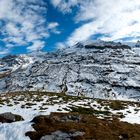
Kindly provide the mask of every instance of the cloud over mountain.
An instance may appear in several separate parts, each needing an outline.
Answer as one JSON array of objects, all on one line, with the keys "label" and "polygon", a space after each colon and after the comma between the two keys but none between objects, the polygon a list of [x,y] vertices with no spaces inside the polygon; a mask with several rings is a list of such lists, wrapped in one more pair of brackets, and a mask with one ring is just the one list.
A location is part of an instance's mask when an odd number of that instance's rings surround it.
[{"label": "cloud over mountain", "polygon": [[[56,7],[65,14],[71,13],[71,12],[74,8],[78,9],[74,18],[73,18],[76,23],[77,23],[81,22],[82,24],[80,27],[76,28],[67,40],[66,43],[70,45],[71,45],[78,41],[84,41],[93,37],[99,34],[100,39],[109,40],[127,40],[127,38],[130,40],[134,41],[140,38],[140,16],[139,18],[140,13],[140,1],[138,0],[116,0],[118,1],[110,0],[83,0],[85,1],[77,0],[73,0],[68,2],[64,0],[53,0],[53,3],[55,7]],[[65,9],[69,9],[70,10],[65,10]]]}]

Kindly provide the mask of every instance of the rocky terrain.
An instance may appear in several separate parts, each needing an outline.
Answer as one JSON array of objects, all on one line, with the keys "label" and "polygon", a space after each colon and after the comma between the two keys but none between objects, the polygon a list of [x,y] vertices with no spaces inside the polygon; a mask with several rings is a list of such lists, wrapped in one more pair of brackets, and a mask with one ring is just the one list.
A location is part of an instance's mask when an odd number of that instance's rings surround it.
[{"label": "rocky terrain", "polygon": [[82,96],[105,99],[116,99],[129,100],[127,99],[140,100],[140,53],[138,53],[139,46],[137,42],[137,50],[127,45],[124,45],[120,43],[99,41],[98,42],[82,44],[83,43],[78,43],[74,46],[59,50],[55,52],[47,53],[41,53],[15,56],[7,56],[0,59],[0,92],[5,93],[17,91],[42,91],[62,93],[66,93],[67,95]]},{"label": "rocky terrain", "polygon": [[92,115],[88,115],[69,113],[52,113],[51,115],[47,116],[38,116],[33,119],[32,122],[34,122],[33,126],[36,131],[31,131],[26,133],[26,136],[28,136],[33,140],[38,140],[36,139],[45,140],[94,140],[92,139],[99,140],[139,140],[140,136],[140,125],[136,125],[129,124],[125,122],[120,122],[116,119],[110,120],[99,119]]},{"label": "rocky terrain", "polygon": [[137,102],[124,101],[112,100],[105,100],[89,98],[72,96],[68,96],[63,94],[52,93],[40,92],[14,92],[16,93],[0,94],[0,139],[3,140],[65,140],[77,140],[86,139],[93,140],[91,139],[100,140],[139,140],[140,134],[140,104]]}]

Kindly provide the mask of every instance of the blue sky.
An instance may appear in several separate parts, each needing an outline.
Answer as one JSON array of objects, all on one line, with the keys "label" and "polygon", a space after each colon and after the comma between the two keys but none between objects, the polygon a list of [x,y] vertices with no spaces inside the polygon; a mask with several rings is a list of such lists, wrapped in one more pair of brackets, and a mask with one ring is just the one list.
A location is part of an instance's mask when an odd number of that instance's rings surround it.
[{"label": "blue sky", "polygon": [[35,52],[39,50],[46,51],[52,51],[56,49],[74,45],[75,43],[83,41],[100,39],[108,41],[129,41],[136,42],[140,37],[140,0],[116,0],[118,1],[110,0],[0,0],[0,57],[10,54],[21,54],[26,53]]}]

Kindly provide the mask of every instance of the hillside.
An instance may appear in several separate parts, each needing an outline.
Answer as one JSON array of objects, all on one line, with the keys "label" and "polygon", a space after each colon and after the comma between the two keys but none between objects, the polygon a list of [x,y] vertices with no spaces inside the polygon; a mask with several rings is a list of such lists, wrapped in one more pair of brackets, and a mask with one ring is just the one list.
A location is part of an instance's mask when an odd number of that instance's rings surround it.
[{"label": "hillside", "polygon": [[0,123],[0,139],[3,140],[53,140],[54,137],[57,140],[69,139],[70,140],[92,139],[95,138],[101,140],[119,140],[123,139],[130,140],[139,140],[140,132],[140,121],[139,123],[140,115],[140,104],[135,102],[121,101],[117,101],[94,99],[82,97],[68,96],[61,94],[41,92],[15,92],[17,93],[0,94]]},{"label": "hillside", "polygon": [[69,47],[59,50],[55,52],[45,53],[30,54],[26,55],[12,56],[8,56],[0,59],[0,92],[3,93],[18,91],[42,91],[62,93],[66,93],[67,95],[82,96],[105,99],[117,99],[126,100],[130,99],[139,100],[140,96],[140,56],[135,49],[127,45],[124,45],[120,43],[98,41],[100,42],[90,43],[86,44],[78,43],[74,46]]}]

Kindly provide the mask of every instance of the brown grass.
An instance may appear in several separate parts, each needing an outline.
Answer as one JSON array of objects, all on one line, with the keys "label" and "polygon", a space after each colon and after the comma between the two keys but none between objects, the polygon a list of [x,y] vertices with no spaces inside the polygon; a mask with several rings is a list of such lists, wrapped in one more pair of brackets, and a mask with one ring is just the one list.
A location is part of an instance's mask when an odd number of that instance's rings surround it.
[{"label": "brown grass", "polygon": [[[39,116],[34,118],[32,122],[34,122],[33,127],[36,131],[28,132],[27,131],[26,136],[28,136],[32,139],[30,140],[38,140],[43,136],[50,134],[55,131],[59,130],[63,132],[67,132],[68,133],[73,131],[77,132],[76,131],[86,132],[84,133],[86,134],[81,137],[74,137],[70,139],[77,140],[90,140],[94,139],[99,140],[140,140],[140,125],[133,125],[125,122],[121,122],[117,119],[109,120],[102,119],[104,120],[99,119],[92,115],[86,115],[75,113],[51,113],[51,115],[49,116]],[[78,121],[70,120],[72,121],[62,121],[64,117],[69,116],[77,115],[81,119]]]}]

